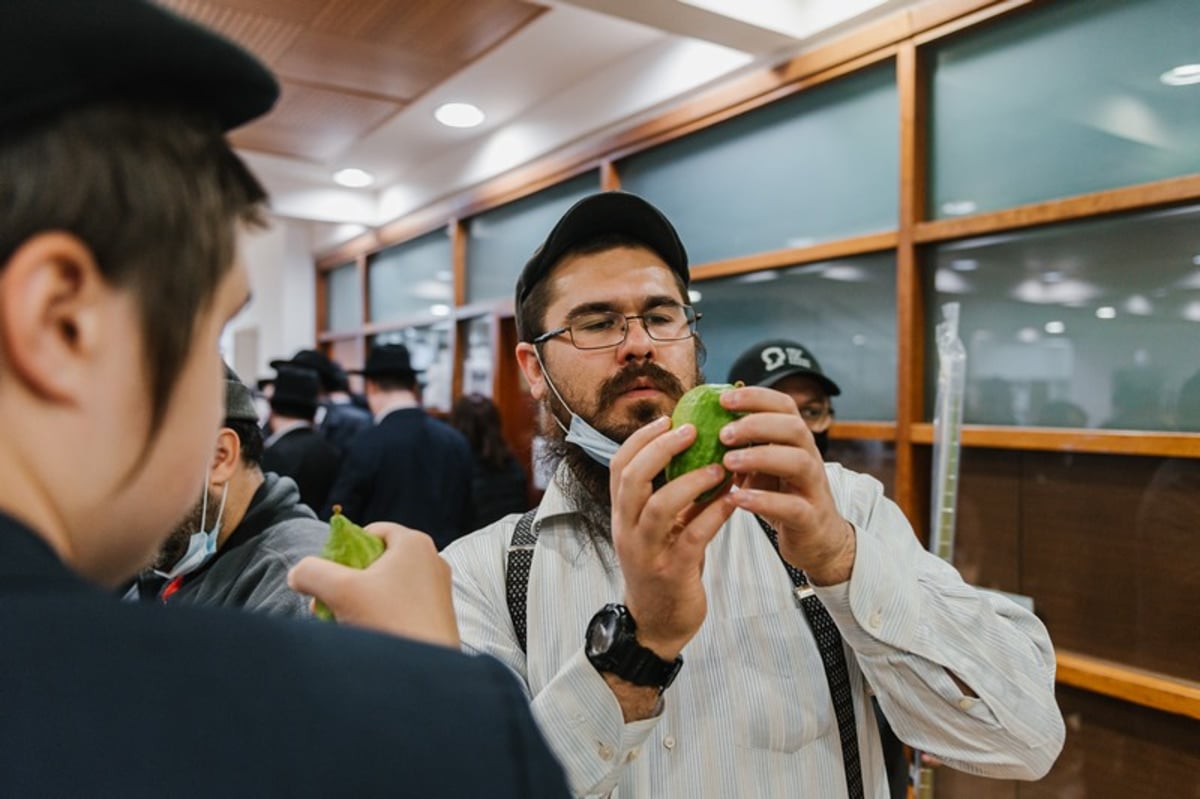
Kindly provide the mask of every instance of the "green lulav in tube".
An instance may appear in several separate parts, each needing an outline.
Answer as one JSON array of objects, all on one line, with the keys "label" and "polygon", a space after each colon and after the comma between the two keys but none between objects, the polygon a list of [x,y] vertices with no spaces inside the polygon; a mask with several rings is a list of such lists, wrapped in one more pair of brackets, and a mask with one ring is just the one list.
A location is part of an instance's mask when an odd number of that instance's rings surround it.
[{"label": "green lulav in tube", "polygon": [[[324,558],[353,568],[364,569],[381,556],[386,546],[382,539],[369,533],[342,515],[340,505],[333,505],[333,514],[330,520],[330,534],[325,544],[322,554]],[[328,621],[335,621],[334,614],[321,600],[317,599],[314,610],[315,617]]]}]

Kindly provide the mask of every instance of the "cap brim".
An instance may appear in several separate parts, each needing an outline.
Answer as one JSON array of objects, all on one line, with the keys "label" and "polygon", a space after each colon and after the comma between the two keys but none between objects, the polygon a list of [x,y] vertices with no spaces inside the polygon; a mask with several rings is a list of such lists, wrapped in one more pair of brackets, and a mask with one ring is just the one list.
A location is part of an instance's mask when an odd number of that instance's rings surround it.
[{"label": "cap brim", "polygon": [[101,10],[93,0],[4,0],[0,5],[0,122],[5,129],[70,108],[107,100],[143,102],[181,108],[210,116],[226,131],[268,112],[277,100],[280,88],[270,71],[249,52],[212,31],[149,2],[138,0],[106,0]]},{"label": "cap brim", "polygon": [[765,380],[757,384],[762,387],[772,387],[785,378],[796,375],[807,376],[819,382],[829,396],[836,396],[841,394],[840,387],[832,380],[820,373],[800,367],[784,370],[774,374]]}]

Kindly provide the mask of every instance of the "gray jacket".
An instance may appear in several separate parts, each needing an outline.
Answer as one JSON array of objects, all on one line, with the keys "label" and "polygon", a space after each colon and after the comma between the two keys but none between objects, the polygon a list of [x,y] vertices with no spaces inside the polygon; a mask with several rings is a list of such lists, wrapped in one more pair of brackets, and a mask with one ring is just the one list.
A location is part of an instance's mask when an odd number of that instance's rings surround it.
[{"label": "gray jacket", "polygon": [[320,554],[328,534],[328,525],[318,520],[313,511],[301,503],[297,486],[292,479],[267,472],[263,483],[256,492],[242,521],[209,563],[202,569],[186,577],[179,588],[166,599],[169,604],[177,603],[238,608],[294,617],[310,615],[310,599],[291,591],[286,581],[288,571],[304,556]]}]

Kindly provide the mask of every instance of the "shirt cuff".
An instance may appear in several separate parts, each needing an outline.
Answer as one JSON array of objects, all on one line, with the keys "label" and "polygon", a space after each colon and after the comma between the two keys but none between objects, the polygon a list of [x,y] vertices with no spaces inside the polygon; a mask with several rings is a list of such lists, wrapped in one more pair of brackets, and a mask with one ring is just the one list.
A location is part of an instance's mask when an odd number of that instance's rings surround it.
[{"label": "shirt cuff", "polygon": [[663,704],[655,717],[625,724],[620,705],[608,684],[588,660],[581,647],[564,665],[554,678],[533,700],[533,712],[546,739],[566,770],[575,795],[605,794],[616,786],[630,753],[641,746],[661,718]]},{"label": "shirt cuff", "polygon": [[884,655],[897,649],[908,651],[916,634],[921,604],[920,590],[912,565],[906,558],[899,558],[874,536],[864,533],[856,526],[856,554],[851,577],[848,581],[831,586],[812,586],[816,595],[824,605],[848,644],[857,652],[866,655]]}]

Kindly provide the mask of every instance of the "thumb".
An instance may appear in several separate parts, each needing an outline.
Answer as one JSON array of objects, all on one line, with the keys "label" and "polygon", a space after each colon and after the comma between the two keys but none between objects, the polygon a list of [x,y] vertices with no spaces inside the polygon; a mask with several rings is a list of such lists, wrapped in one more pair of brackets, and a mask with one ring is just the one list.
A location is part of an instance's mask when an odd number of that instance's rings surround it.
[{"label": "thumb", "polygon": [[309,556],[304,558],[288,572],[288,586],[298,593],[316,597],[332,608],[336,608],[344,586],[355,570],[343,565],[315,556]]}]

